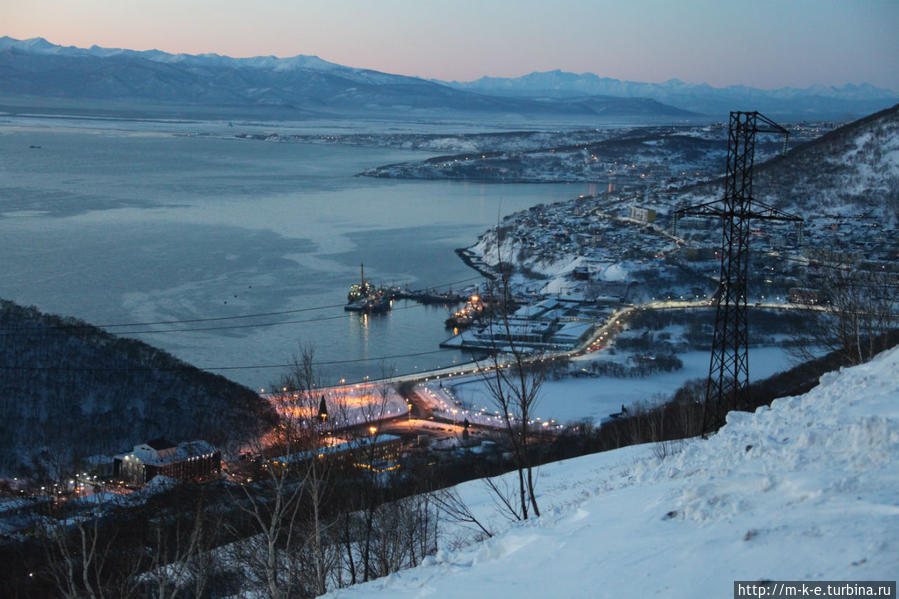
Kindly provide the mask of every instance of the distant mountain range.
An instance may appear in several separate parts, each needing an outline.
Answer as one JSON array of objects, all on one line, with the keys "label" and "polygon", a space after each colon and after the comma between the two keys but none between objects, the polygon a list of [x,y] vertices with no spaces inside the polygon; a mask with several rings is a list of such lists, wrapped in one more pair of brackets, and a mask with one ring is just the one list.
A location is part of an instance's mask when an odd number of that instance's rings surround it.
[{"label": "distant mountain range", "polygon": [[170,54],[157,50],[139,51],[98,47],[82,48],[57,46],[40,37],[22,41],[3,36],[0,40],[0,95],[6,104],[25,99],[120,102],[217,108],[221,112],[288,118],[370,117],[377,118],[459,118],[470,114],[497,120],[529,119],[577,121],[582,124],[605,119],[638,117],[647,120],[676,120],[725,117],[729,110],[758,110],[779,118],[846,118],[870,113],[898,102],[899,94],[864,84],[838,88],[819,86],[803,89],[760,90],[743,86],[720,88],[671,80],[662,84],[621,81],[590,74],[577,75],[556,70],[517,78],[483,78],[470,82],[442,82],[338,65],[313,56],[233,58],[214,54]]},{"label": "distant mountain range", "polygon": [[0,96],[20,98],[121,101],[225,107],[237,114],[249,110],[253,114],[267,113],[279,118],[374,117],[378,118],[457,117],[473,113],[497,119],[509,118],[572,119],[587,121],[610,117],[683,118],[698,115],[645,98],[591,97],[538,99],[504,97],[462,90],[432,81],[329,63],[315,56],[234,58],[212,54],[193,55],[119,49],[62,47],[39,38],[22,41],[3,36],[0,40]]},{"label": "distant mountain range", "polygon": [[445,82],[456,89],[510,97],[535,98],[570,98],[591,95],[603,95],[632,98],[636,97],[647,98],[695,112],[711,115],[725,115],[732,110],[757,110],[769,115],[789,119],[855,116],[859,117],[887,107],[899,102],[899,93],[866,84],[848,84],[842,87],[818,85],[803,89],[789,87],[772,90],[764,90],[740,85],[718,88],[705,84],[691,84],[675,79],[660,83],[643,83],[600,77],[591,73],[577,74],[557,70],[545,72],[536,72],[517,78],[499,78],[485,77],[469,82]]}]

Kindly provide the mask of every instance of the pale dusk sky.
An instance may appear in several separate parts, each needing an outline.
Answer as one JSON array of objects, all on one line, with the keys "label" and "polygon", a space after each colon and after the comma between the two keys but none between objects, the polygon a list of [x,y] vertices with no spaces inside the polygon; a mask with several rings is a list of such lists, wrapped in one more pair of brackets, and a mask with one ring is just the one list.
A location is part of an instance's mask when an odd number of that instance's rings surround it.
[{"label": "pale dusk sky", "polygon": [[209,52],[238,57],[313,55],[341,64],[427,78],[468,81],[485,75],[515,77],[531,72],[557,69],[637,81],[662,81],[672,78],[718,86],[742,84],[769,89],[866,82],[899,91],[899,0],[630,0],[452,0],[151,0],[0,0],[0,34],[22,39],[40,36],[60,45],[119,47],[195,54]]}]

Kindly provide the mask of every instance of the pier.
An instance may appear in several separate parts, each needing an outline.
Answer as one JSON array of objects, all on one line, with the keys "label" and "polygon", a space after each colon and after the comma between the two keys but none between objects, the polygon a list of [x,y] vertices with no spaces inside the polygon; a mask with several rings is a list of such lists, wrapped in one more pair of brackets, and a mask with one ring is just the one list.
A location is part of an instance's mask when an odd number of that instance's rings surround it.
[{"label": "pier", "polygon": [[371,313],[385,313],[391,309],[391,302],[398,299],[412,300],[427,305],[452,305],[467,302],[469,294],[454,293],[450,289],[446,292],[441,292],[435,289],[411,290],[406,287],[393,286],[389,287],[376,287],[364,279],[364,265],[360,265],[360,282],[351,286],[344,309],[348,311]]}]

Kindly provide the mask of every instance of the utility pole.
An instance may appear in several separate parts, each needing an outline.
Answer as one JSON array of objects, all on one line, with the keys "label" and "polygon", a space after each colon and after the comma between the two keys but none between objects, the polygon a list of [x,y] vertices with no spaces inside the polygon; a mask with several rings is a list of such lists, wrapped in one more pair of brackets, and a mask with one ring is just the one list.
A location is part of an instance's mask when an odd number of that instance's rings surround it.
[{"label": "utility pole", "polygon": [[729,121],[727,166],[724,197],[720,200],[681,209],[675,212],[675,219],[683,214],[721,217],[723,223],[720,259],[720,274],[719,287],[715,295],[716,313],[714,334],[703,414],[703,435],[713,431],[723,424],[727,411],[745,405],[749,383],[748,364],[748,324],[747,287],[749,256],[750,219],[802,222],[800,217],[782,212],[752,198],[752,179],[756,133],[790,134],[787,130],[758,112],[731,112]]}]

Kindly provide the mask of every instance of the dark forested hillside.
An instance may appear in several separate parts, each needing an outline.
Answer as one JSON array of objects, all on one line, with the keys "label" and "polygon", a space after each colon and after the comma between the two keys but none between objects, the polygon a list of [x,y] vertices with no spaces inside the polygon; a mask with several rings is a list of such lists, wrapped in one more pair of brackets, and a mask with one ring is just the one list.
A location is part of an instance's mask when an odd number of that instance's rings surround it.
[{"label": "dark forested hillside", "polygon": [[276,417],[266,402],[251,390],[221,377],[195,368],[158,349],[137,340],[120,338],[78,320],[62,318],[0,300],[0,474],[39,473],[41,469],[73,464],[76,459],[99,453],[115,453],[152,438],[163,436],[171,440],[203,439],[219,445],[245,440],[273,423]]}]

